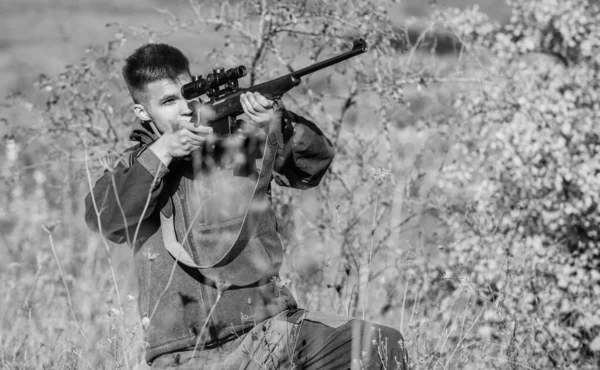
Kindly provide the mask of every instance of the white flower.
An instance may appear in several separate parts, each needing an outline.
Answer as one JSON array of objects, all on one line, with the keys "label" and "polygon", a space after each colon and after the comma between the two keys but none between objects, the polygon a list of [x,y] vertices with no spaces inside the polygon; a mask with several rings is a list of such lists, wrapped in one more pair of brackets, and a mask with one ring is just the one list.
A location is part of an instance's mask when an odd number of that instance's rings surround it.
[{"label": "white flower", "polygon": [[143,317],[141,321],[142,326],[144,329],[148,329],[147,328],[150,324],[150,319],[147,317]]},{"label": "white flower", "polygon": [[378,186],[382,185],[385,180],[389,177],[391,176],[391,171],[383,168],[372,168],[371,171],[372,178],[377,186]]}]

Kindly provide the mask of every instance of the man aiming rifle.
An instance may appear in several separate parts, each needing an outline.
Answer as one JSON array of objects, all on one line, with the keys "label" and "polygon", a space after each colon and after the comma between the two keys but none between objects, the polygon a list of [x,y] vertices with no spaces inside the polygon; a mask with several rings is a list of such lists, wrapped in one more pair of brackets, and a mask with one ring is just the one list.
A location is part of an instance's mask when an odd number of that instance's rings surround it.
[{"label": "man aiming rifle", "polygon": [[[332,144],[315,124],[283,108],[279,103],[265,97],[280,98],[264,91],[210,90],[212,107],[229,96],[251,120],[240,129],[231,125],[239,110],[233,109],[222,117],[203,104],[197,110],[187,99],[192,80],[188,60],[180,50],[165,44],[147,44],[136,50],[125,62],[123,75],[134,102],[134,112],[140,121],[129,137],[138,144],[127,152],[126,160],[113,171],[106,171],[86,198],[86,221],[90,228],[117,243],[127,242],[132,246],[139,285],[139,310],[145,331],[146,359],[153,369],[338,369],[354,368],[379,369],[406,369],[406,355],[401,334],[393,329],[356,319],[300,309],[290,292],[278,277],[283,255],[270,196],[271,179],[275,179],[280,186],[307,189],[318,185],[334,157]],[[266,137],[258,149],[249,125],[255,125],[266,131]],[[214,124],[225,120],[227,129]],[[262,156],[260,169],[254,164]]]}]

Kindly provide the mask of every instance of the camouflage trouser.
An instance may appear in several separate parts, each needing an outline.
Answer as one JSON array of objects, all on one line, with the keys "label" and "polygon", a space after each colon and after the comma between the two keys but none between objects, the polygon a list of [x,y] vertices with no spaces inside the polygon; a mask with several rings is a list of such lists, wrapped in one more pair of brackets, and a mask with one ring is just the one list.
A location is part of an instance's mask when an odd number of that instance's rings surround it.
[{"label": "camouflage trouser", "polygon": [[218,348],[196,352],[192,359],[192,351],[184,351],[160,356],[152,363],[152,369],[178,369],[182,370],[203,369],[318,369],[367,369],[408,370],[407,357],[402,336],[399,331],[388,327],[374,324],[353,318],[299,310],[284,312],[257,325],[245,335]]}]

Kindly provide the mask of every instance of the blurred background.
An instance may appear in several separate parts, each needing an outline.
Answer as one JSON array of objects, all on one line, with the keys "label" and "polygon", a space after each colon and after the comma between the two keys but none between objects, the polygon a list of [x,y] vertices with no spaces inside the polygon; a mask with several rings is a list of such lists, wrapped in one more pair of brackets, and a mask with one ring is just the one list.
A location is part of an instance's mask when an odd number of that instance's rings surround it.
[{"label": "blurred background", "polygon": [[[1,0],[0,5],[1,9],[0,40],[0,76],[3,82],[0,87],[2,96],[15,91],[27,92],[39,74],[56,74],[62,71],[65,65],[75,63],[79,60],[90,45],[102,44],[113,38],[115,25],[138,28],[141,32],[145,29],[158,30],[166,28],[164,16],[160,9],[184,13],[190,11],[186,1],[178,0],[167,2],[152,0],[133,0],[125,2],[116,0]],[[430,11],[429,1],[407,0],[392,4],[390,18],[395,25],[401,27],[407,18],[414,17],[425,22]],[[181,32],[174,35],[168,40],[197,58],[202,56],[200,50],[221,44],[218,38],[224,35],[217,32],[215,36],[199,37]],[[494,19],[502,21],[510,17],[509,9],[503,1],[483,0],[441,0],[436,2],[441,6],[463,7],[476,4]],[[129,50],[137,45],[133,42],[128,45]]]}]

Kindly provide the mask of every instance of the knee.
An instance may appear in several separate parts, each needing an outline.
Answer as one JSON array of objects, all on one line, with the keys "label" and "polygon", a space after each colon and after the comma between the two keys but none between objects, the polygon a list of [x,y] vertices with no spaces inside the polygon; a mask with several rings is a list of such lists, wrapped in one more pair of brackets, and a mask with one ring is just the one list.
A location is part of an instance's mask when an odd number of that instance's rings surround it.
[{"label": "knee", "polygon": [[402,334],[397,330],[393,328],[386,326],[378,325],[374,327],[374,333],[373,333],[375,337],[387,338],[387,342],[395,344],[400,343],[404,344],[404,340]]},{"label": "knee", "polygon": [[[390,367],[387,368],[395,369],[399,369],[403,370],[408,369],[408,356],[403,337],[399,331],[390,327],[377,325],[373,329],[373,343],[379,352],[385,353],[387,357],[386,362]],[[380,350],[385,347],[385,352]]]}]

